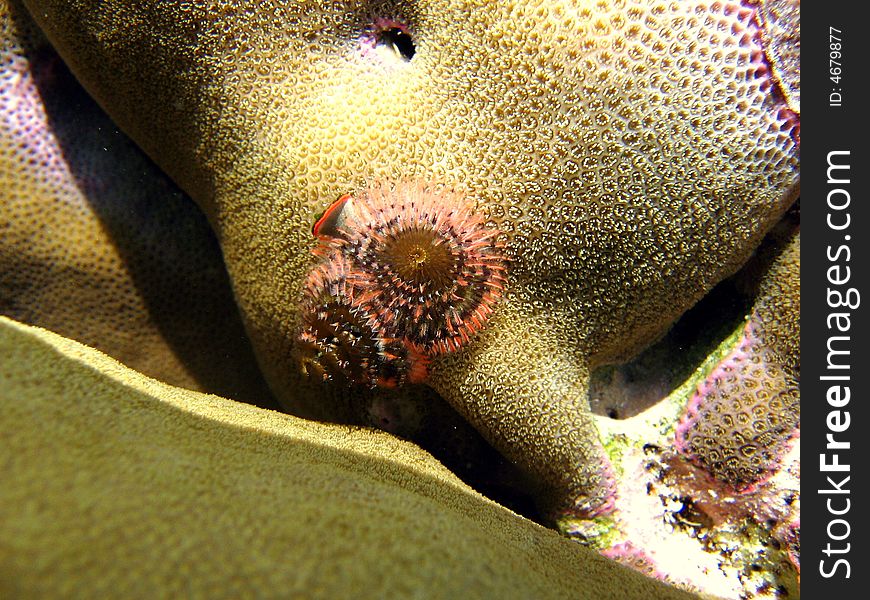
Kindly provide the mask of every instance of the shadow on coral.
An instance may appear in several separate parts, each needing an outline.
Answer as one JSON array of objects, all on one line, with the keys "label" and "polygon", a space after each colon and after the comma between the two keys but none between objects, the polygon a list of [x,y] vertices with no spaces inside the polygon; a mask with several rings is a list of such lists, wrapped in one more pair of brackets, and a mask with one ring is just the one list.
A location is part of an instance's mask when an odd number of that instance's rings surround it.
[{"label": "shadow on coral", "polygon": [[[47,116],[51,132],[62,151],[64,161],[89,209],[113,242],[138,293],[147,308],[149,319],[201,390],[269,408],[277,407],[260,374],[235,303],[216,238],[198,208],[122,133],[79,85],[55,51],[46,44],[28,53],[31,72]],[[20,31],[31,27],[26,11],[13,1],[12,17]],[[10,315],[32,321],[24,313]],[[81,340],[96,345],[97,340]],[[128,193],[132,188],[143,193]],[[100,348],[112,354],[112,348]]]}]

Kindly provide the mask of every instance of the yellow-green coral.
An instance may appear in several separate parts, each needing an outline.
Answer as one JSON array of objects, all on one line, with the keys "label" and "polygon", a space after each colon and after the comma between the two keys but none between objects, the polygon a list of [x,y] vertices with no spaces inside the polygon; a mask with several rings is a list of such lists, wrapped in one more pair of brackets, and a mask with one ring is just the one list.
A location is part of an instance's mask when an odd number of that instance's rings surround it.
[{"label": "yellow-green coral", "polygon": [[0,318],[0,476],[0,594],[4,597],[187,597],[236,598],[241,596],[327,598],[444,597],[689,599],[695,597],[641,576],[512,513],[473,492],[423,450],[381,432],[315,423],[162,384],[128,369],[96,351],[46,331]]},{"label": "yellow-green coral", "polygon": [[797,230],[771,249],[771,263],[761,279],[751,319],[756,325],[759,342],[773,353],[777,362],[785,368],[791,378],[799,378],[800,368],[800,234]]},{"label": "yellow-green coral", "polygon": [[799,114],[800,110],[800,0],[763,0],[758,3],[758,18],[763,24],[765,32],[763,38],[766,51],[772,65],[773,71],[781,92],[792,110]]},{"label": "yellow-green coral", "polygon": [[[320,418],[355,418],[317,386],[306,386],[292,358],[301,284],[310,265],[310,228],[316,214],[341,195],[374,182],[410,178],[462,188],[503,232],[511,265],[509,287],[485,335],[463,353],[434,362],[432,386],[502,451],[540,482],[542,503],[551,513],[598,511],[608,500],[606,469],[584,396],[590,367],[625,359],[656,338],[719,280],[735,271],[793,199],[798,182],[795,116],[773,90],[752,10],[735,1],[670,2],[658,0],[483,2],[337,2],[306,4],[221,0],[213,3],[29,0],[26,4],[77,75],[124,129],[200,203],[216,230],[246,324],[271,388],[293,412]],[[415,45],[413,59],[371,49],[383,21],[400,24]]]},{"label": "yellow-green coral", "polygon": [[0,295],[0,314],[50,329],[104,351],[136,369],[170,383],[261,404],[274,405],[263,382],[239,318],[217,244],[205,220],[190,201],[123,135],[78,85],[17,0],[0,0]]}]

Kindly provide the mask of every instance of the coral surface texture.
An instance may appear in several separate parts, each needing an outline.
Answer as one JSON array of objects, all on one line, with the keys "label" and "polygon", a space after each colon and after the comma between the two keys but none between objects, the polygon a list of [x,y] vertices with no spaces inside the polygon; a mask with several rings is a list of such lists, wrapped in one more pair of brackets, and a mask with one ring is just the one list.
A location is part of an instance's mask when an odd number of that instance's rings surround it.
[{"label": "coral surface texture", "polygon": [[[2,504],[22,512],[0,541],[0,571],[29,591],[53,565],[63,565],[55,580],[86,596],[97,582],[87,574],[111,546],[125,551],[115,566],[142,565],[171,594],[182,579],[167,570],[174,564],[202,586],[220,559],[201,553],[209,535],[238,578],[219,581],[275,592],[331,596],[335,585],[361,585],[362,571],[392,574],[378,582],[386,596],[413,596],[429,577],[436,596],[456,587],[516,596],[677,597],[686,592],[736,598],[796,596],[799,592],[800,33],[798,0],[390,0],[146,2],[123,0],[0,0],[0,305],[7,348],[24,348],[4,357],[3,428],[42,433],[13,439],[25,450],[0,458],[0,477],[23,477]],[[86,516],[64,541],[97,544],[79,566],[46,541],[61,533],[41,521],[52,495],[39,495],[37,480],[73,490],[66,501]],[[109,355],[135,371],[123,371],[98,353],[19,323],[43,328]],[[572,538],[561,540],[491,500]],[[383,551],[379,561],[356,563],[369,547]],[[324,546],[304,557],[297,547],[317,540]],[[160,540],[159,520],[176,545]],[[145,585],[141,572],[124,585]]]}]

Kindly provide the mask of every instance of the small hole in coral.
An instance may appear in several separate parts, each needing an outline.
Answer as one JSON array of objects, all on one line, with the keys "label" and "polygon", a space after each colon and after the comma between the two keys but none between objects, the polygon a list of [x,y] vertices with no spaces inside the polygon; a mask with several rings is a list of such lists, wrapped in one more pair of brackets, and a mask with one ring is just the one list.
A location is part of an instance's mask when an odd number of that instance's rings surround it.
[{"label": "small hole in coral", "polygon": [[607,409],[606,413],[607,417],[611,418],[612,419],[617,419],[618,417],[618,412],[615,408],[611,407]]},{"label": "small hole in coral", "polygon": [[653,444],[646,443],[643,447],[643,451],[647,454],[652,454],[657,453],[661,451],[661,448]]},{"label": "small hole in coral", "polygon": [[405,60],[410,61],[415,54],[416,48],[411,37],[406,31],[399,27],[389,27],[377,33],[377,44],[387,46],[391,48]]}]

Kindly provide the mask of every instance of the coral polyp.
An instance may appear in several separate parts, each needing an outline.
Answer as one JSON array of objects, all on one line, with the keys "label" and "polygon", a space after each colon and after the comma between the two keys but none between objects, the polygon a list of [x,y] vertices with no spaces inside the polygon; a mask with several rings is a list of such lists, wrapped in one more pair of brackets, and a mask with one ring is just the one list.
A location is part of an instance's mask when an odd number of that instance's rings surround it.
[{"label": "coral polyp", "polygon": [[457,350],[469,341],[472,335],[483,327],[502,293],[506,278],[506,266],[497,237],[499,231],[486,227],[482,218],[472,212],[461,194],[451,190],[440,190],[413,183],[401,182],[394,184],[376,184],[355,195],[351,201],[344,200],[344,209],[348,213],[329,244],[355,264],[350,279],[360,295],[360,301],[368,306],[389,334],[430,355]]},{"label": "coral polyp", "polygon": [[416,381],[425,378],[426,361],[411,348],[406,347],[400,340],[386,336],[375,317],[366,306],[358,302],[348,281],[353,269],[346,258],[337,254],[315,266],[306,281],[301,325],[297,339],[296,353],[302,370],[313,379],[348,385],[359,384],[374,386],[393,387],[407,380]]}]

